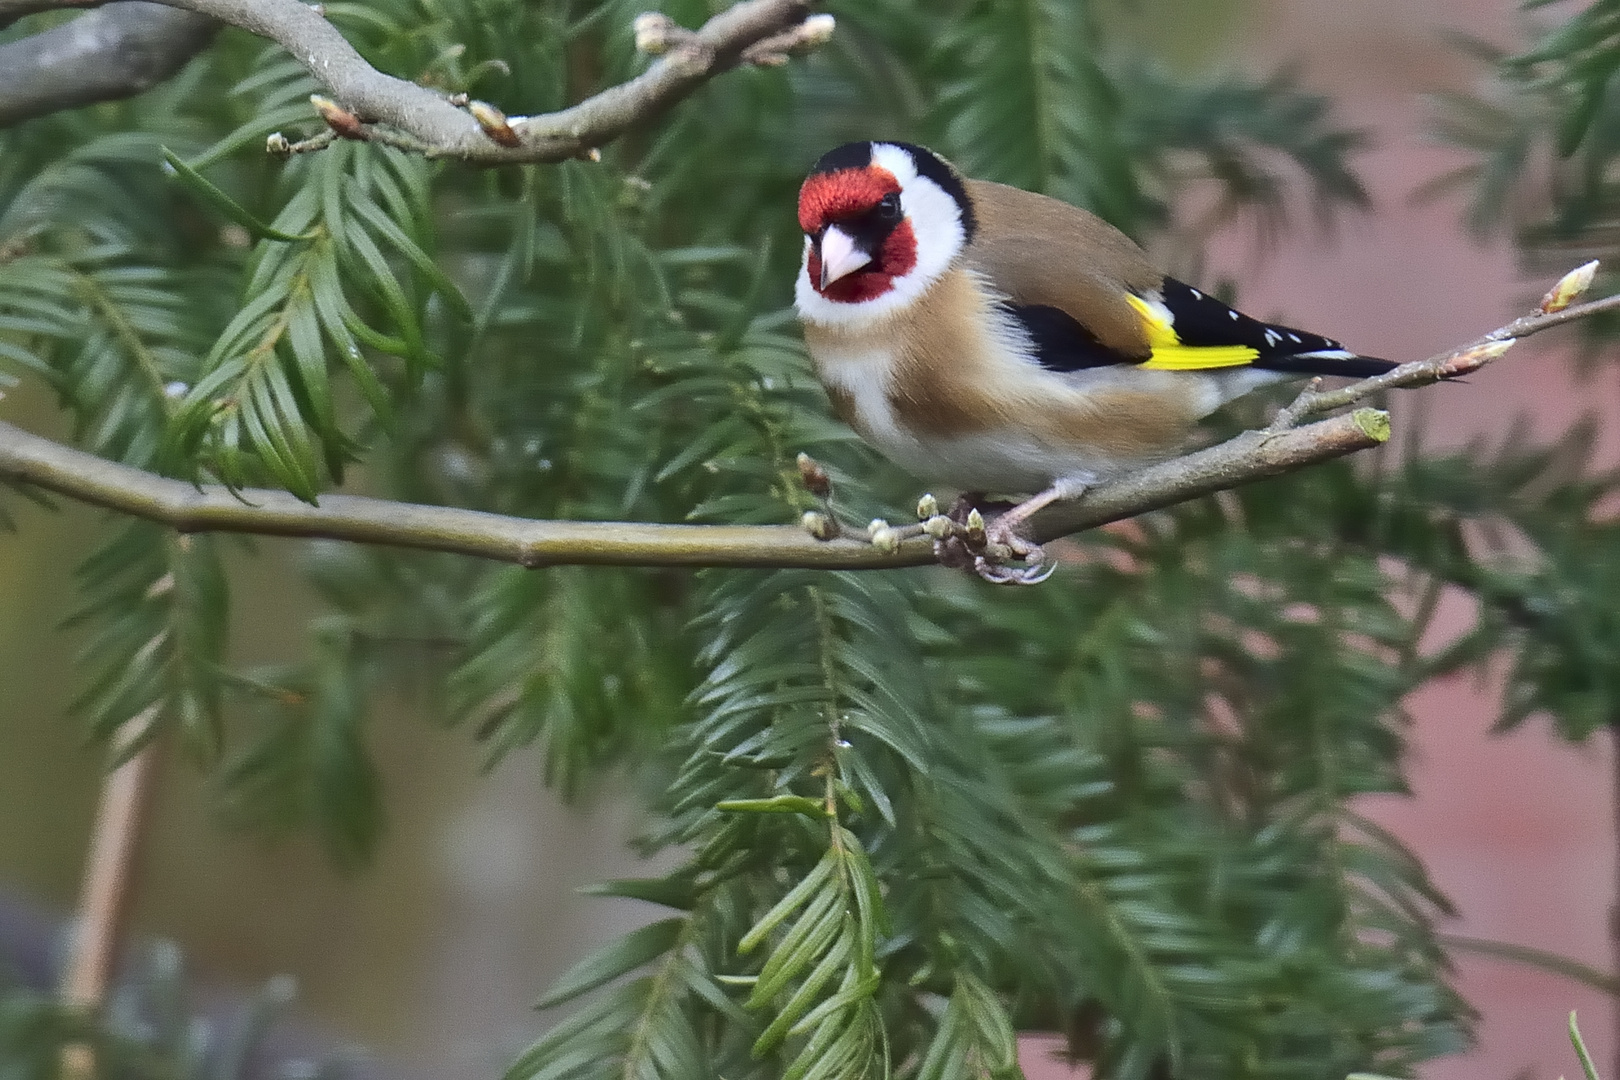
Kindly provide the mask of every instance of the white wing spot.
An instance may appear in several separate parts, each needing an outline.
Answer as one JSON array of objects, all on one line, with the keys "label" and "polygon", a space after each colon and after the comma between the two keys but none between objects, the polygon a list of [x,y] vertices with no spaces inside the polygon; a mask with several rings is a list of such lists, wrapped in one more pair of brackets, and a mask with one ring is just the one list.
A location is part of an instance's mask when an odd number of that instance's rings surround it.
[{"label": "white wing spot", "polygon": [[1229,315],[1232,320],[1235,321],[1239,320],[1240,316],[1238,312],[1234,310],[1229,311]]},{"label": "white wing spot", "polygon": [[1190,292],[1192,296],[1195,300],[1200,300],[1204,299],[1203,293],[1196,289],[1191,289]]},{"label": "white wing spot", "polygon": [[1297,344],[1302,344],[1302,340],[1297,334],[1289,333],[1288,336],[1291,341]]}]

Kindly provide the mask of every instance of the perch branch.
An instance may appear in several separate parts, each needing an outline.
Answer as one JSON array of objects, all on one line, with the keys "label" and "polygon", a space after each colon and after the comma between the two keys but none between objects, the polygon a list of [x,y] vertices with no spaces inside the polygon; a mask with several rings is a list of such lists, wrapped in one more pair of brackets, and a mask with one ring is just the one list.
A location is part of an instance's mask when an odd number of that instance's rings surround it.
[{"label": "perch branch", "polygon": [[[638,566],[793,567],[832,569],[882,569],[926,564],[934,560],[930,539],[912,536],[890,551],[854,539],[817,540],[799,526],[688,525],[530,520],[475,511],[335,494],[313,507],[282,491],[249,489],[239,498],[220,486],[199,487],[110,462],[0,422],[0,480],[46,489],[83,502],[166,524],[182,532],[229,532],[332,539],[471,555],[534,567],[569,564]],[[1389,438],[1388,414],[1367,407],[1298,427],[1299,421],[1392,387],[1420,386],[1477,370],[1502,354],[1513,340],[1620,308],[1620,296],[1521,318],[1468,345],[1332,392],[1308,389],[1267,428],[1100,485],[1080,499],[1048,508],[1031,521],[1032,539],[1042,542],[1377,446]]]},{"label": "perch branch", "polygon": [[[569,108],[536,117],[505,117],[485,105],[486,114],[501,121],[492,125],[441,93],[372,68],[316,7],[299,0],[161,0],[164,5],[207,16],[282,45],[324,87],[341,111],[359,124],[355,136],[408,146],[433,157],[449,157],[482,164],[534,163],[586,157],[634,124],[657,113],[693,92],[710,78],[742,63],[771,64],[826,39],[827,21],[811,17],[812,0],[742,0],[693,31],[678,30],[669,36],[670,48],[642,74]],[[0,0],[0,25],[24,12],[95,5],[84,0]]]},{"label": "perch branch", "polygon": [[101,10],[82,15],[65,24],[0,46],[0,128],[61,110],[134,96],[171,77],[214,38],[220,24],[204,15],[145,2],[111,3]]},{"label": "perch branch", "polygon": [[[929,540],[911,541],[890,554],[855,540],[818,541],[798,526],[687,525],[529,520],[475,511],[332,494],[313,507],[282,491],[249,489],[239,499],[219,486],[198,487],[107,461],[0,422],[0,478],[36,486],[80,501],[170,525],[182,532],[231,532],[334,539],[473,555],[533,567],[570,564],[659,566],[801,567],[831,569],[879,569],[926,564],[934,558]],[[1089,528],[1378,445],[1388,434],[1386,414],[1366,409],[1274,435],[1250,432],[1219,445],[1092,489],[1081,501],[1038,519],[1037,530],[1045,538]]]}]

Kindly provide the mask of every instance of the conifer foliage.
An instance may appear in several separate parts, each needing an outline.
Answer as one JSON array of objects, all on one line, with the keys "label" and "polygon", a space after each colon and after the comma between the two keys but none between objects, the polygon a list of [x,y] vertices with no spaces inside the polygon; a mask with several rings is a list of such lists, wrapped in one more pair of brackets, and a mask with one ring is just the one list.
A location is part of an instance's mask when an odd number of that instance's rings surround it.
[{"label": "conifer foliage", "polygon": [[[881,573],[515,569],[444,556],[312,544],[304,565],[320,599],[304,658],[275,669],[240,669],[225,639],[229,598],[218,542],[113,520],[82,572],[79,611],[95,658],[78,709],[98,737],[179,738],[218,779],[222,801],[242,824],[315,829],[340,863],[362,865],[382,836],[387,789],[366,753],[374,697],[405,677],[497,762],[516,747],[539,746],[548,780],[571,792],[612,766],[645,778],[649,849],[681,853],[672,874],[595,887],[660,907],[661,917],[580,961],[540,1002],[549,1011],[509,1080],[1018,1077],[1014,1030],[1055,1030],[1104,1077],[1322,1077],[1362,1070],[1397,1075],[1468,1044],[1470,1022],[1434,930],[1449,908],[1410,851],[1354,809],[1357,795],[1403,792],[1404,698],[1429,679],[1507,653],[1509,719],[1548,711],[1573,735],[1610,723],[1619,696],[1610,655],[1615,536],[1589,513],[1616,483],[1586,470],[1576,436],[1442,459],[1411,445],[1376,462],[1325,466],[1082,536],[1075,559],[1043,588],[1002,592],[938,569]],[[828,465],[843,512],[898,520],[917,492],[832,420],[787,310],[800,244],[791,207],[805,167],[830,145],[854,137],[906,137],[935,146],[973,174],[1043,190],[1096,210],[1142,238],[1177,226],[1177,202],[1193,184],[1215,185],[1223,207],[1279,225],[1304,206],[1326,216],[1365,203],[1350,158],[1361,139],[1290,78],[1188,80],[1122,37],[1102,0],[838,0],[835,39],[815,56],[727,73],[586,161],[482,170],[388,146],[345,142],[280,159],[264,155],[266,135],[319,133],[310,77],[277,46],[227,33],[172,80],[131,101],[37,119],[0,134],[0,379],[32,379],[54,391],[83,448],[142,468],[235,486],[278,485],[310,501],[361,473],[372,493],[536,517],[779,524],[813,507],[794,460],[803,451]],[[524,114],[552,110],[639,70],[627,0],[327,3],[325,15],[377,68]],[[1431,629],[1443,590],[1477,600],[1476,625],[1436,649]],[[1601,123],[1608,97],[1581,83],[1569,130]],[[668,15],[695,26],[724,2],[668,0]]]}]

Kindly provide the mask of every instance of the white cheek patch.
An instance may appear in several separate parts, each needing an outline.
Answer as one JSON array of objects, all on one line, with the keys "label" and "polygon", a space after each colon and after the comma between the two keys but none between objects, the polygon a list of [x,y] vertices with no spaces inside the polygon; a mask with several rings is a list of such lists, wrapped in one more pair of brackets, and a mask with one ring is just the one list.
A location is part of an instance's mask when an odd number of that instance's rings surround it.
[{"label": "white cheek patch", "polygon": [[955,200],[935,182],[919,175],[909,152],[889,144],[875,144],[872,163],[889,171],[901,185],[901,204],[917,243],[916,265],[908,274],[895,278],[889,291],[868,301],[846,303],[829,300],[814,288],[808,276],[808,239],[805,259],[796,286],[796,304],[801,318],[822,325],[852,328],[875,323],[913,304],[945,273],[965,248],[966,238],[960,209]]},{"label": "white cheek patch", "polygon": [[961,210],[954,198],[932,180],[919,175],[909,152],[888,144],[878,144],[874,149],[874,163],[889,170],[900,183],[902,208],[911,224],[917,243],[917,265],[908,277],[920,277],[931,283],[943,273],[962,251],[966,243]]}]

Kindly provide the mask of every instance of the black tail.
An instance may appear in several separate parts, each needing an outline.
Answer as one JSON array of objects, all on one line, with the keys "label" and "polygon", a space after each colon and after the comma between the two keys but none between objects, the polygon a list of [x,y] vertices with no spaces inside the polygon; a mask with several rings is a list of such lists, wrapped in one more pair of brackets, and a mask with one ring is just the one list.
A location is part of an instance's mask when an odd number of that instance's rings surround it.
[{"label": "black tail", "polygon": [[1220,346],[1237,345],[1252,348],[1260,355],[1252,362],[1253,368],[1306,375],[1331,375],[1352,378],[1363,378],[1380,374],[1398,365],[1388,361],[1347,352],[1339,342],[1314,333],[1259,321],[1173,278],[1165,278],[1162,287],[1163,302],[1174,318],[1174,330],[1181,341],[1193,346]]},{"label": "black tail", "polygon": [[1253,368],[1306,375],[1338,376],[1355,379],[1365,378],[1382,374],[1396,367],[1397,363],[1379,358],[1363,356],[1336,348],[1302,353],[1264,353],[1252,363]]}]

